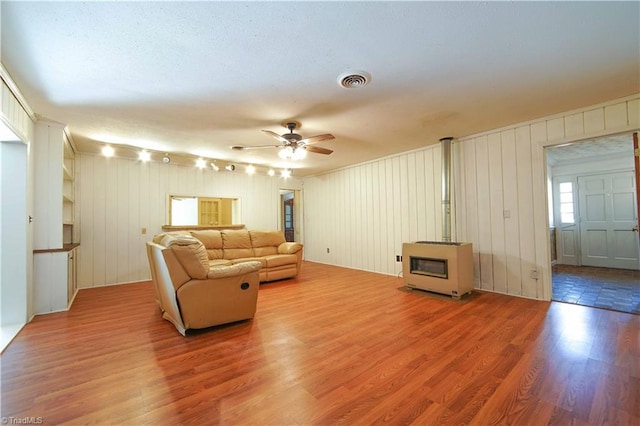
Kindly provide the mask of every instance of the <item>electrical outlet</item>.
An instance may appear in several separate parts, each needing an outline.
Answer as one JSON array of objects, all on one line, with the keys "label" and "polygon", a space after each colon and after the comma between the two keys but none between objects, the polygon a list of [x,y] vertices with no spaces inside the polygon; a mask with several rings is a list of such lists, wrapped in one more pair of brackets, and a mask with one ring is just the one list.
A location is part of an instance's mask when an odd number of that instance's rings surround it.
[{"label": "electrical outlet", "polygon": [[402,262],[402,256],[400,255],[396,255],[396,262]]},{"label": "electrical outlet", "polygon": [[328,247],[326,250],[327,254],[331,253],[330,252],[330,250]]}]

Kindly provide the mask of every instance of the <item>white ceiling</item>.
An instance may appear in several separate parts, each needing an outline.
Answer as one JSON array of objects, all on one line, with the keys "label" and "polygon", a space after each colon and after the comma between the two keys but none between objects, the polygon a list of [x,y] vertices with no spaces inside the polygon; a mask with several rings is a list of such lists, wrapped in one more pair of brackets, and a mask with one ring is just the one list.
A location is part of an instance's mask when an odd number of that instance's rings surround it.
[{"label": "white ceiling", "polygon": [[552,165],[574,164],[584,162],[600,161],[617,158],[627,159],[633,164],[634,143],[632,134],[623,134],[619,135],[615,135],[563,145],[546,148],[547,164]]},{"label": "white ceiling", "polygon": [[[444,136],[460,137],[640,92],[640,2],[123,2],[18,2],[0,1],[1,25],[1,61],[37,114],[67,124],[80,151],[96,152],[96,142],[147,148],[154,151],[187,154],[237,162],[292,167],[299,177],[437,143]],[[293,119],[302,123],[302,137],[331,132],[337,139],[317,145],[334,150],[332,155],[309,154],[304,161],[287,165],[278,158],[276,148],[241,152],[230,150],[230,145],[266,145],[274,143],[261,129],[284,133],[281,123]],[[373,80],[365,87],[350,90],[338,86],[337,77],[344,72],[358,70],[369,72]]]}]

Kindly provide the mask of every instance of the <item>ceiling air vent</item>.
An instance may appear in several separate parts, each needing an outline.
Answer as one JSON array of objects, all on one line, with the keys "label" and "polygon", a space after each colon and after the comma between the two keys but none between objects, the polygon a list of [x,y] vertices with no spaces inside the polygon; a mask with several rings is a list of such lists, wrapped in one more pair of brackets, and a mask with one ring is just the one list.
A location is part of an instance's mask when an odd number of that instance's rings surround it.
[{"label": "ceiling air vent", "polygon": [[341,74],[338,78],[338,82],[341,87],[346,88],[356,88],[363,87],[371,81],[371,76],[365,72],[360,71],[356,72],[349,72]]}]

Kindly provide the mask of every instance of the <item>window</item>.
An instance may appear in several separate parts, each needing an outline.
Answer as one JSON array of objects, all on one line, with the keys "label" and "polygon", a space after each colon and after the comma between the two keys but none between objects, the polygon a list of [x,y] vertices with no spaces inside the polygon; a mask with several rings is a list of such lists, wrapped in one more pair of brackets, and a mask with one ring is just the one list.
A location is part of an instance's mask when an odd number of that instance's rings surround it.
[{"label": "window", "polygon": [[231,225],[235,223],[239,223],[239,200],[234,198],[221,198],[169,195],[169,225],[174,226],[220,226]]},{"label": "window", "polygon": [[560,219],[562,224],[575,224],[574,205],[573,182],[563,182],[559,184],[560,206]]}]

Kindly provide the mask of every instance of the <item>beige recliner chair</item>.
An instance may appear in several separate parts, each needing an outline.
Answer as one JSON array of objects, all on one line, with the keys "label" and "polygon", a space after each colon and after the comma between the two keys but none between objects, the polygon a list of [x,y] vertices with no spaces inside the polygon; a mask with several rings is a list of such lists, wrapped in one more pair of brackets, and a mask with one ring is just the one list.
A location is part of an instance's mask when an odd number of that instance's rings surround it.
[{"label": "beige recliner chair", "polygon": [[147,249],[152,279],[155,285],[159,305],[162,311],[163,318],[173,323],[181,334],[185,335],[187,329],[198,329],[253,318],[256,310],[259,282],[260,262],[246,262],[228,266],[210,266],[207,253],[202,242],[192,236],[184,235],[159,234],[152,242],[147,242]]}]

